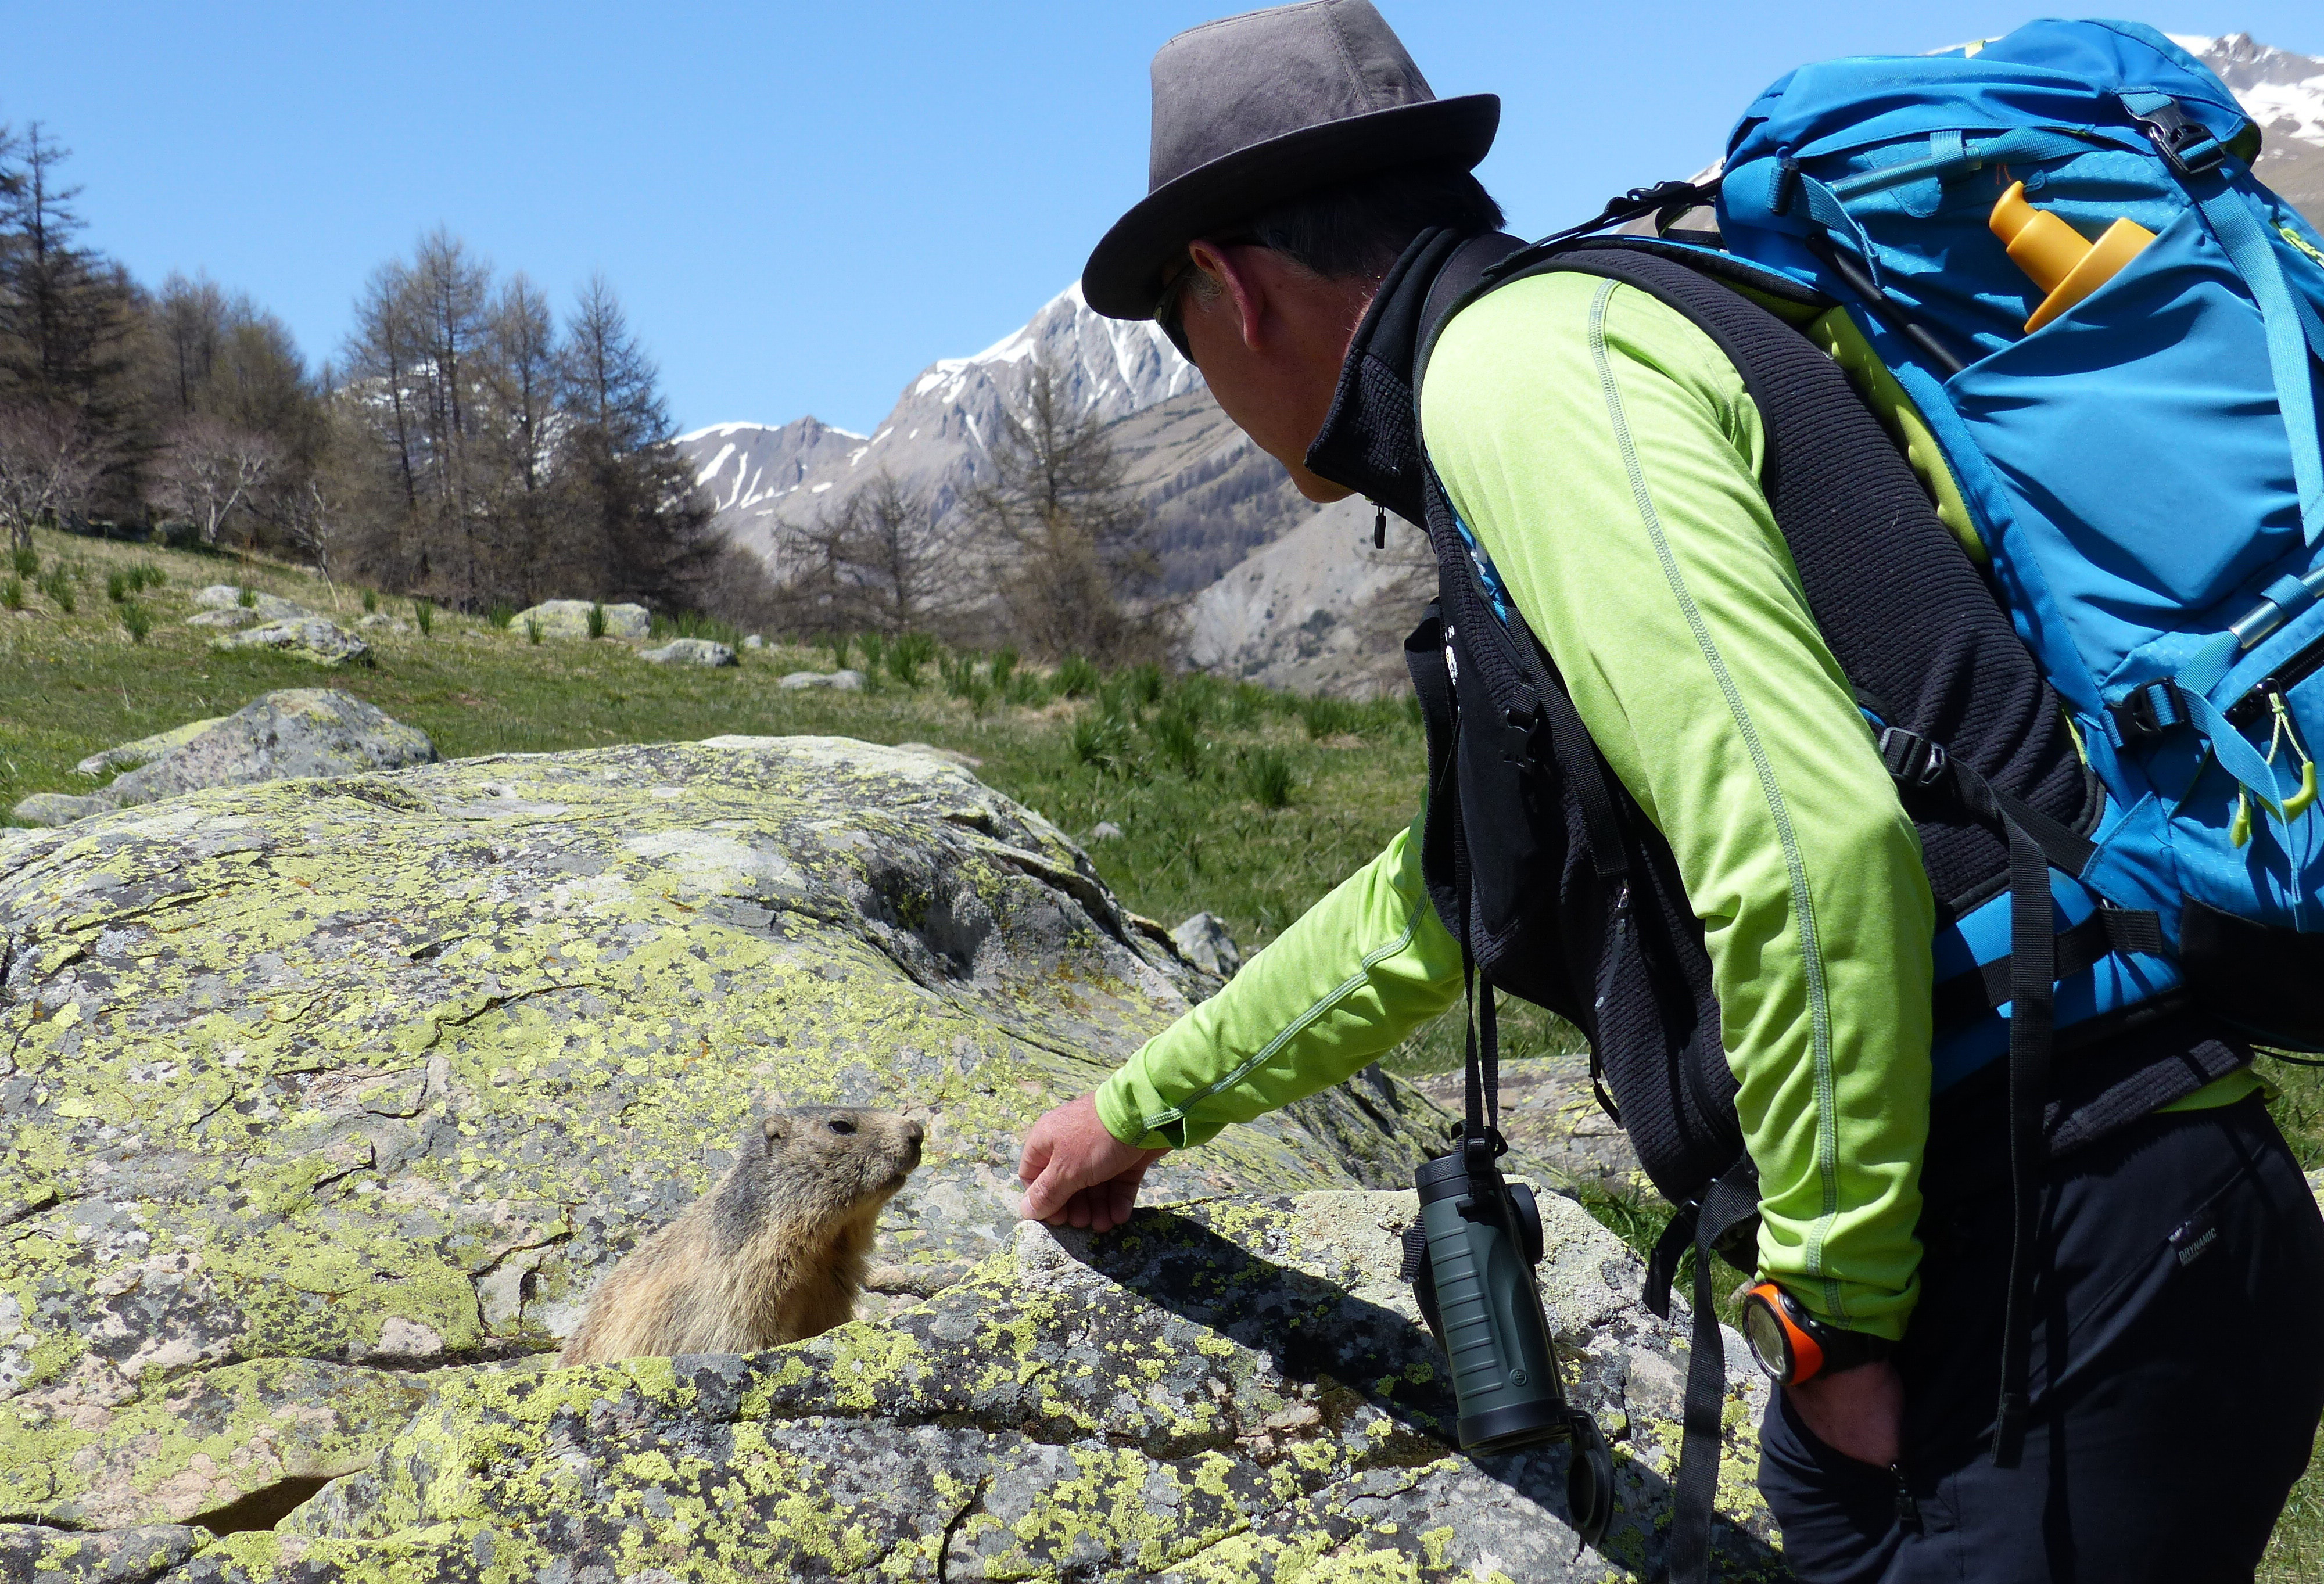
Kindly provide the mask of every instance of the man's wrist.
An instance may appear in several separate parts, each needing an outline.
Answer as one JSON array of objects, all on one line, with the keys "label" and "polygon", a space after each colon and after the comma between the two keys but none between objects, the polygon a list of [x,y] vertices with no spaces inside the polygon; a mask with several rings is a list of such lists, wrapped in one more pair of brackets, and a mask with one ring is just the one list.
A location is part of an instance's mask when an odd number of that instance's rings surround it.
[{"label": "man's wrist", "polygon": [[1109,1076],[1093,1093],[1094,1108],[1099,1120],[1117,1141],[1137,1148],[1169,1148],[1169,1140],[1146,1128],[1130,1092],[1124,1068]]},{"label": "man's wrist", "polygon": [[1780,1385],[1798,1386],[1889,1358],[1895,1345],[1886,1338],[1821,1319],[1775,1281],[1762,1280],[1747,1288],[1742,1296],[1742,1330],[1759,1368]]}]

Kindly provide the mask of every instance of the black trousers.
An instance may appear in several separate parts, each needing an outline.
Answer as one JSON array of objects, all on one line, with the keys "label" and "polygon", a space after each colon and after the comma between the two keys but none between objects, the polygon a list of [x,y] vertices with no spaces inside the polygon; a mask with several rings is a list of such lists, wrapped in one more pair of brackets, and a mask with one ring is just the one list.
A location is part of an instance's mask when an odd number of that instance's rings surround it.
[{"label": "black trousers", "polygon": [[1906,1396],[1900,1467],[1910,1502],[1900,1500],[1897,1478],[1824,1447],[1776,1391],[1762,1427],[1759,1484],[1781,1528],[1789,1563],[1808,1584],[2057,1581],[2193,1584],[2251,1579],[2289,1490],[2308,1463],[2324,1403],[2324,1220],[2285,1143],[2256,1098],[2210,1111],[2153,1115],[2053,1163],[2046,1175],[2031,1351],[2032,1419],[2021,1466],[2003,1470],[1989,1462],[2012,1212],[2007,1185],[1988,1183],[1923,1212],[1923,1296],[1897,1358]]}]

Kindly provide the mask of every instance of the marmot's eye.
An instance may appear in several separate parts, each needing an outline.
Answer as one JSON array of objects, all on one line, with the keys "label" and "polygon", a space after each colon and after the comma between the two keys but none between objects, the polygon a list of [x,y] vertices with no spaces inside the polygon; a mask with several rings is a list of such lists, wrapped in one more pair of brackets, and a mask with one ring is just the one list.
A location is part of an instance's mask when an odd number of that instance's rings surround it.
[{"label": "marmot's eye", "polygon": [[852,1135],[856,1131],[855,1125],[850,1120],[841,1118],[834,1118],[828,1121],[827,1126],[833,1133],[840,1135]]}]

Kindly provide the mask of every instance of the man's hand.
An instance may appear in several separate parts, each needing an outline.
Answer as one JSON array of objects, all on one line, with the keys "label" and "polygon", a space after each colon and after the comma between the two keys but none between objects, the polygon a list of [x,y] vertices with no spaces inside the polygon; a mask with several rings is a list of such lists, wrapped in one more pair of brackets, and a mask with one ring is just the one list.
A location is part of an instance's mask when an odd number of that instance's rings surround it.
[{"label": "man's hand", "polygon": [[1028,1186],[1019,1211],[1021,1218],[1103,1231],[1128,1220],[1145,1172],[1167,1150],[1138,1148],[1117,1140],[1098,1118],[1093,1092],[1050,1110],[1036,1122],[1027,1136],[1020,1162],[1019,1179]]},{"label": "man's hand", "polygon": [[1794,1409],[1819,1440],[1843,1455],[1882,1469],[1893,1467],[1899,1456],[1903,1393],[1901,1379],[1892,1363],[1883,1360],[1827,1376],[1819,1376],[1803,1384],[1784,1388]]}]

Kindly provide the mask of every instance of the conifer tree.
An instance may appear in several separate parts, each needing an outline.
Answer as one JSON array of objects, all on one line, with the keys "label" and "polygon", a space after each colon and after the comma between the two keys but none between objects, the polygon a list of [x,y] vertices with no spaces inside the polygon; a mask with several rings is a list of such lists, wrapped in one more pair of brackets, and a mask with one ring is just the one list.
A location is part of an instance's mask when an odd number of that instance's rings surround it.
[{"label": "conifer tree", "polygon": [[1015,410],[1008,413],[991,452],[991,476],[973,489],[965,506],[979,540],[994,548],[993,578],[1009,621],[1023,644],[1051,658],[1074,654],[1111,663],[1157,658],[1167,646],[1169,611],[1157,602],[1158,566],[1141,535],[1147,516],[1126,486],[1123,465],[1095,414],[1071,415],[1057,372],[1047,358],[1034,358]]}]

